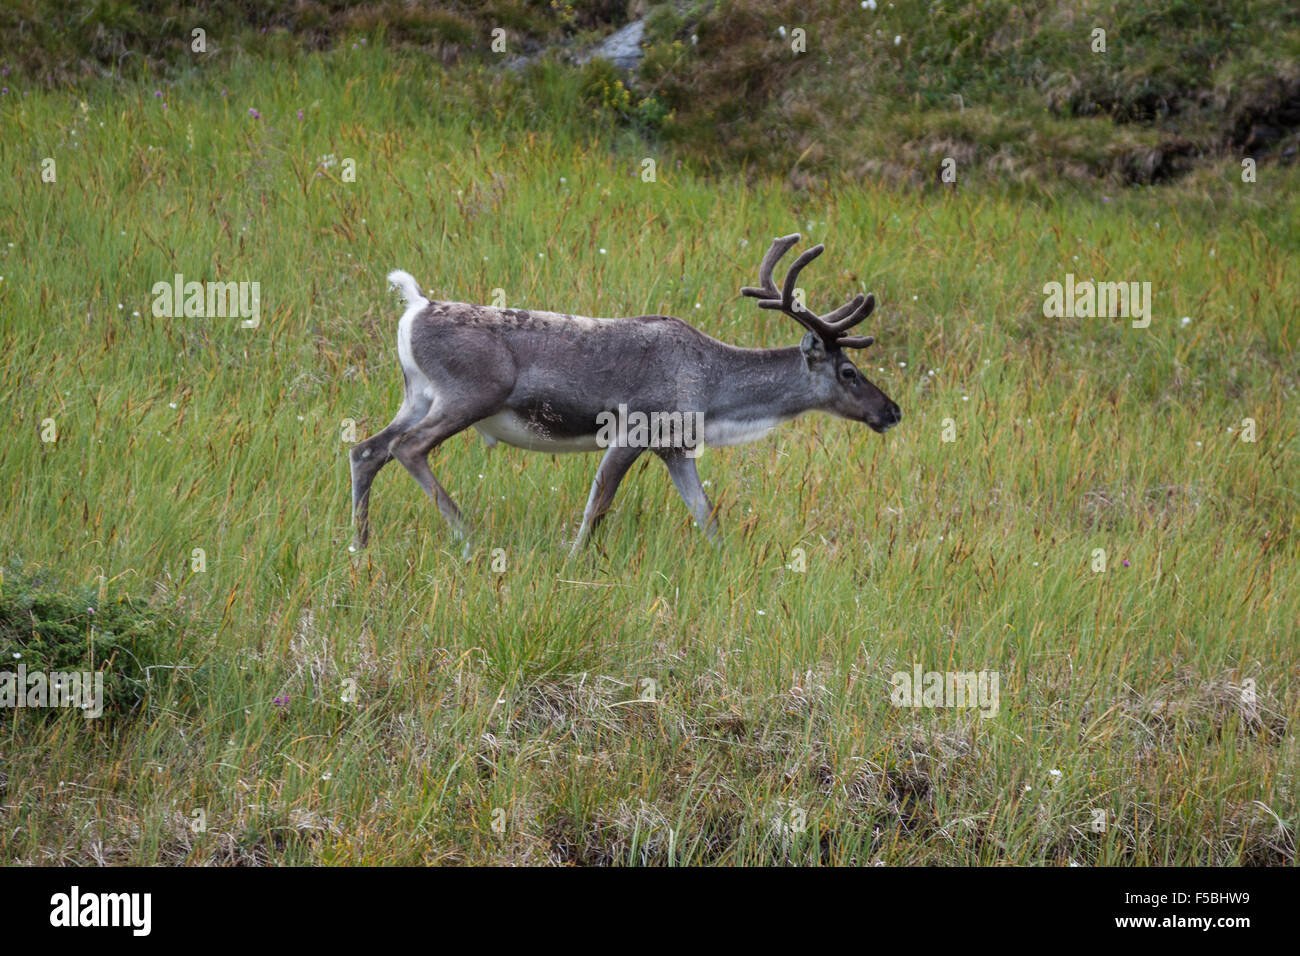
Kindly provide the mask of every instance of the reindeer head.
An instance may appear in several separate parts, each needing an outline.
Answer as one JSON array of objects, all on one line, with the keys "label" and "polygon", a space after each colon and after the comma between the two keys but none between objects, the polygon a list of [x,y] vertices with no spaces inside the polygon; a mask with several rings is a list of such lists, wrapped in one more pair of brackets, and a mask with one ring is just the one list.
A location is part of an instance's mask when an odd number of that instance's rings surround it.
[{"label": "reindeer head", "polygon": [[773,268],[789,249],[800,240],[800,233],[774,239],[760,266],[760,287],[742,287],[741,294],[759,299],[759,308],[779,310],[799,322],[807,331],[800,345],[808,374],[814,378],[814,390],[822,399],[821,409],[837,416],[864,423],[881,434],[901,421],[901,410],[879,388],[865,378],[843,351],[848,348],[865,348],[873,343],[873,337],[846,335],[847,331],[863,321],[874,310],[874,296],[858,294],[852,300],[825,316],[817,315],[795,300],[796,279],[801,270],[825,250],[821,243],[803,252],[789,269],[781,289],[777,289],[772,278]]}]

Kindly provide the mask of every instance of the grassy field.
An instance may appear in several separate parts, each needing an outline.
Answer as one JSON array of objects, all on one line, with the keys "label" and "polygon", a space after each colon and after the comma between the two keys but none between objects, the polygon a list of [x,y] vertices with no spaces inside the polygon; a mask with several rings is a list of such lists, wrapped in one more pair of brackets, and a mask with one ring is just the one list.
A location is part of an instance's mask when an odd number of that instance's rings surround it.
[{"label": "grassy field", "polygon": [[[0,713],[0,860],[11,863],[492,863],[1293,864],[1295,856],[1300,678],[1300,454],[1296,420],[1300,172],[1266,167],[1247,184],[1236,161],[1202,169],[1175,187],[1054,193],[988,186],[919,193],[845,179],[798,191],[783,179],[704,177],[591,114],[572,75],[547,67],[516,83],[364,47],[271,69],[252,59],[164,84],[91,82],[72,93],[14,89],[0,100],[0,349],[9,439],[0,448],[0,651],[7,662],[39,645],[38,611],[87,633],[115,607],[144,620],[107,663],[137,682],[100,720],[23,710]],[[402,395],[393,342],[400,309],[383,276],[405,268],[437,297],[603,315],[668,312],[740,346],[794,345],[796,324],[739,297],[772,236],[797,230],[829,250],[803,277],[815,308],[870,289],[879,301],[861,368],[903,407],[903,424],[883,438],[848,422],[809,417],[750,447],[707,450],[699,466],[722,515],[721,544],[706,543],[655,460],[637,464],[586,553],[566,559],[598,458],[529,454],[458,435],[435,454],[432,467],[478,528],[468,562],[432,506],[397,465],[375,482],[371,550],[349,555],[348,421],[362,438],[387,424]],[[1151,282],[1153,321],[1043,317],[1043,286],[1067,277]],[[152,286],[184,278],[261,283],[261,322],[153,316]],[[922,670],[998,673],[999,709],[894,707],[891,676]]]}]

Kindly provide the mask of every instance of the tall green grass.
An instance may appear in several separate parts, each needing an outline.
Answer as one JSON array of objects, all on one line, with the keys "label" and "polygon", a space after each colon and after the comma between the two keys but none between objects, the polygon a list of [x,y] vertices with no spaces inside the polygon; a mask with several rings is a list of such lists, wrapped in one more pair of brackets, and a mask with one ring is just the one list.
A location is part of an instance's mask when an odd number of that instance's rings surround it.
[{"label": "tall green grass", "polygon": [[[1135,863],[1292,863],[1295,854],[1300,566],[1297,551],[1297,174],[1271,171],[1249,185],[1228,165],[1173,190],[1025,197],[993,189],[922,197],[846,180],[812,193],[777,182],[705,178],[590,118],[573,79],[554,69],[508,81],[360,49],[274,68],[253,59],[158,87],[104,83],[73,94],[16,91],[0,102],[0,166],[13,186],[0,192],[0,394],[11,426],[1,447],[0,554],[78,587],[102,577],[183,615],[173,662],[196,674],[158,687],[136,714],[0,715],[0,852],[7,862]],[[869,288],[880,300],[862,369],[903,407],[904,423],[884,439],[848,422],[810,417],[753,446],[706,451],[699,466],[723,519],[720,546],[705,543],[657,462],[637,463],[588,551],[566,561],[597,459],[488,449],[471,431],[444,444],[432,467],[477,527],[471,560],[398,465],[375,482],[371,550],[350,556],[346,419],[364,436],[386,425],[402,394],[393,343],[399,308],[383,277],[402,267],[440,297],[603,315],[669,312],[737,345],[793,345],[795,324],[738,297],[772,236],[796,230],[829,250],[803,278],[815,309]],[[1043,319],[1042,286],[1066,275],[1152,282],[1155,320],[1144,330],[1118,319]],[[261,282],[262,322],[153,317],[151,287],[179,272],[188,279]],[[999,713],[893,707],[889,678],[919,662],[927,670],[998,671]]]}]

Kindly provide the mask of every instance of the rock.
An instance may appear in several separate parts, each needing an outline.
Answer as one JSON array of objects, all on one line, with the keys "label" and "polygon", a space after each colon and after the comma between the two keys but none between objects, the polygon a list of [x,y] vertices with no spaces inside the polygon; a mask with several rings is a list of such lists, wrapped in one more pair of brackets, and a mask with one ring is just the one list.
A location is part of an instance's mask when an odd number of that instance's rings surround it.
[{"label": "rock", "polygon": [[[636,69],[644,55],[640,45],[644,35],[645,23],[643,18],[632,21],[592,46],[572,54],[565,54],[578,64],[584,64],[593,59],[602,58],[608,60],[619,70],[630,72]],[[548,51],[544,49],[514,56],[505,61],[506,68],[517,71],[522,69]]]},{"label": "rock", "polygon": [[597,58],[607,59],[618,69],[630,72],[638,66],[644,53],[640,45],[644,35],[645,25],[644,19],[638,19],[619,29],[588,49],[577,54],[576,61],[581,64]]}]

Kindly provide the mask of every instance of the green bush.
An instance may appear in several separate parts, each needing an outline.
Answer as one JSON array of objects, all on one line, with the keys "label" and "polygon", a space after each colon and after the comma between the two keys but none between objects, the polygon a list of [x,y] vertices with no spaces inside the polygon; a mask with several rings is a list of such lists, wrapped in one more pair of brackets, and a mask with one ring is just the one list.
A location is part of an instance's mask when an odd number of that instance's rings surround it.
[{"label": "green bush", "polygon": [[101,672],[104,680],[103,714],[128,714],[141,706],[153,689],[189,672],[175,669],[185,633],[172,611],[117,590],[110,585],[92,584],[65,590],[12,562],[0,572],[0,670],[14,671],[21,662],[28,672]]}]

